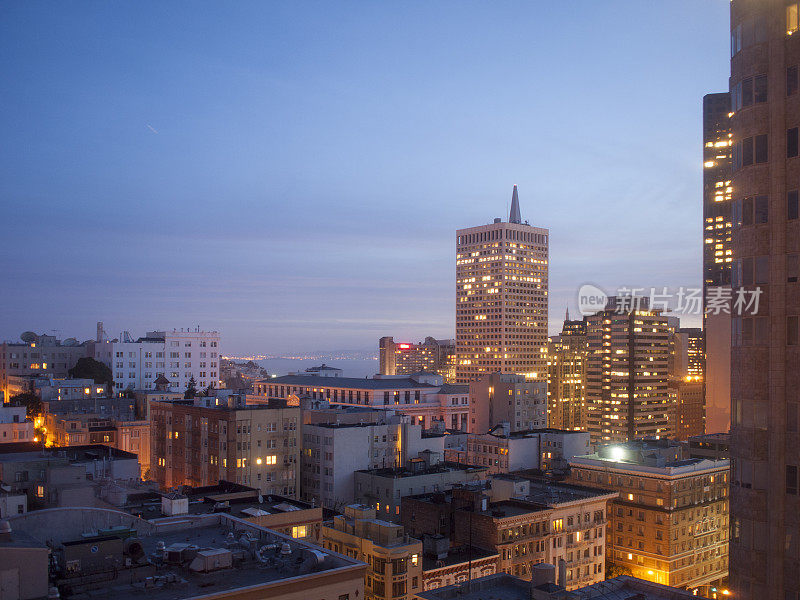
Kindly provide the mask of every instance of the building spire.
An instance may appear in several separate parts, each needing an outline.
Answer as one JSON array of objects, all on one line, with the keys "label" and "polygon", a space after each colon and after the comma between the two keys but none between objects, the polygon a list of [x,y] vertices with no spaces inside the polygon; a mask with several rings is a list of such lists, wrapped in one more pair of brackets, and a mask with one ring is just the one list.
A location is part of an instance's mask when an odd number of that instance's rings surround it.
[{"label": "building spire", "polygon": [[512,197],[512,201],[509,218],[509,223],[521,224],[521,217],[518,197],[517,186],[515,183],[513,187]]},{"label": "building spire", "polygon": [[568,307],[567,306],[566,311],[565,321],[569,321],[570,320],[569,311]]}]

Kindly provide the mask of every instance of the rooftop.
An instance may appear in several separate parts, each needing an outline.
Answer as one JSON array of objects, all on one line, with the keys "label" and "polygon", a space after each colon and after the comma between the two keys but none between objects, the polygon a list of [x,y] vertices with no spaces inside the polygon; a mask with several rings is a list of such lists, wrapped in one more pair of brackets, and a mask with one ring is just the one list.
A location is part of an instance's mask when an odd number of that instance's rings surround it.
[{"label": "rooftop", "polygon": [[[85,532],[72,538],[55,541],[58,565],[65,565],[65,554],[78,558],[79,573],[56,572],[56,577],[62,598],[112,597],[116,600],[140,600],[144,594],[150,600],[171,600],[229,593],[248,587],[251,594],[266,598],[271,596],[270,587],[285,580],[317,573],[351,571],[354,576],[363,575],[363,563],[227,515],[206,515],[152,530],[143,520],[135,519],[130,525]],[[37,531],[27,531],[35,539],[49,538],[51,532],[43,530],[39,522]],[[92,560],[87,546],[101,546],[103,551]],[[112,568],[114,572],[113,582],[98,576]],[[15,519],[11,526],[24,525],[23,519]]]},{"label": "rooftop", "polygon": [[372,378],[328,377],[312,375],[288,375],[280,377],[257,380],[256,383],[270,385],[293,385],[313,388],[318,387],[327,387],[375,390],[389,390],[431,388],[442,387],[416,381],[410,378],[390,378],[386,379]]},{"label": "rooftop", "polygon": [[22,462],[42,460],[66,460],[73,463],[91,462],[104,459],[121,460],[138,460],[137,454],[127,452],[103,445],[93,445],[64,447],[42,448],[41,444],[35,443],[21,443],[19,444],[0,444],[0,462]]},{"label": "rooftop", "polygon": [[458,471],[471,472],[480,472],[485,471],[488,467],[459,464],[447,461],[445,461],[435,464],[427,465],[416,470],[405,467],[391,467],[372,469],[365,469],[356,471],[356,473],[362,473],[374,475],[379,477],[396,478],[412,477],[416,476]]},{"label": "rooftop", "polygon": [[690,591],[662,585],[627,576],[621,576],[568,592],[559,586],[548,583],[538,586],[533,597],[531,582],[506,574],[495,574],[466,582],[423,592],[418,592],[418,596],[425,600],[531,600],[532,597],[541,600],[629,600],[633,598],[637,600],[703,600],[703,598],[693,595]]},{"label": "rooftop", "polygon": [[462,563],[466,563],[471,560],[478,560],[491,557],[498,557],[498,553],[475,547],[463,546],[461,547],[449,548],[446,557],[440,558],[430,554],[423,553],[423,571],[447,567]]}]

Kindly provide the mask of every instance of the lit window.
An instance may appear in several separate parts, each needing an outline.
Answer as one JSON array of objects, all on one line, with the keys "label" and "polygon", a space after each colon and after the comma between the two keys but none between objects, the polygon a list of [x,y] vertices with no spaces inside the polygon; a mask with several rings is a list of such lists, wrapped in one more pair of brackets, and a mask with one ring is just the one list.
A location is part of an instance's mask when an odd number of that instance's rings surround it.
[{"label": "lit window", "polygon": [[307,525],[302,525],[300,526],[292,526],[292,538],[303,538],[307,536]]}]

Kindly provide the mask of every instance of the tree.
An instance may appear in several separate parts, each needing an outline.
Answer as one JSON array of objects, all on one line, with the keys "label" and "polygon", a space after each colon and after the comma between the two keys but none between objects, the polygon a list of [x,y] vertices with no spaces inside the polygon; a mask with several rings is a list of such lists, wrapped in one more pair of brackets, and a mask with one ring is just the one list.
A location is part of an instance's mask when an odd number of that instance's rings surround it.
[{"label": "tree", "polygon": [[203,391],[203,396],[208,397],[212,396],[215,388],[213,382]]},{"label": "tree", "polygon": [[197,393],[196,382],[193,376],[190,379],[186,390],[184,396],[185,399],[191,399],[196,397]]},{"label": "tree", "polygon": [[91,379],[98,384],[106,384],[110,392],[113,388],[113,378],[111,369],[105,364],[90,357],[83,357],[79,359],[74,367],[68,371],[70,377],[78,379],[80,378]]},{"label": "tree", "polygon": [[623,575],[632,576],[633,574],[631,569],[624,565],[618,565],[606,561],[606,578],[609,579],[619,576]]},{"label": "tree", "polygon": [[31,392],[25,392],[15,395],[10,398],[11,405],[21,406],[25,406],[28,418],[32,419],[41,414],[43,406],[41,401],[38,396]]}]

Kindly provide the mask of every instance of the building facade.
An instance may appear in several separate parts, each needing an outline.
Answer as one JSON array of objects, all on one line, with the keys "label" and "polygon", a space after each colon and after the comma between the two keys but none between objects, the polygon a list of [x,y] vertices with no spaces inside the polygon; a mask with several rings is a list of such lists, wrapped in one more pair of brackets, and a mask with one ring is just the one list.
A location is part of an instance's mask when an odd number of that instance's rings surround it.
[{"label": "building facade", "polygon": [[470,403],[469,408],[469,433],[485,433],[499,425],[507,424],[510,431],[522,431],[547,427],[547,382],[532,381],[520,375],[496,372],[481,377],[469,384]]},{"label": "building facade", "polygon": [[207,397],[151,403],[151,477],[165,489],[183,485],[200,486],[212,485],[224,480],[254,487],[264,493],[295,497],[298,493],[300,454],[300,408],[278,403],[270,405],[248,406],[238,397],[231,397],[224,401]]},{"label": "building facade", "polygon": [[367,564],[364,589],[364,597],[369,600],[406,600],[414,597],[415,593],[422,590],[422,542],[407,535],[402,526],[382,520],[377,515],[374,507],[356,504],[345,506],[343,515],[338,515],[323,525],[323,547]]},{"label": "building facade", "polygon": [[551,336],[548,345],[548,353],[547,422],[549,427],[580,431],[587,430],[586,379],[586,363],[588,356],[588,340],[585,320],[577,321],[569,320],[569,313],[564,323],[561,334],[556,336]]},{"label": "building facade", "polygon": [[26,407],[22,406],[18,406],[4,405],[0,404],[0,444],[19,442],[33,442],[35,437],[34,422],[28,419],[26,413]]},{"label": "building facade", "polygon": [[116,392],[138,389],[147,390],[156,388],[155,382],[161,375],[169,381],[169,389],[176,391],[185,391],[193,378],[199,392],[210,386],[221,388],[219,366],[221,357],[220,334],[215,331],[203,331],[198,328],[167,331],[152,331],[137,339],[133,339],[128,332],[124,332],[115,340],[97,340],[89,345],[93,357],[111,368]]},{"label": "building facade", "polygon": [[800,490],[797,483],[800,454],[797,391],[800,387],[800,273],[800,215],[797,207],[800,176],[798,66],[800,62],[799,3],[781,0],[734,0],[731,4],[731,70],[730,74],[732,151],[733,257],[732,289],[735,295],[760,291],[759,304],[732,315],[731,390],[731,446],[732,468],[731,505],[732,532],[731,549],[731,584],[733,595],[768,600],[800,597]]},{"label": "building facade", "polygon": [[662,584],[690,589],[722,582],[728,576],[728,550],[729,528],[728,507],[729,461],[685,458],[681,444],[666,439],[649,442],[635,442],[601,447],[595,454],[572,458],[570,480],[578,484],[604,488],[619,492],[610,509],[610,521],[607,542],[607,560],[620,570],[631,572],[633,576]]},{"label": "building facade", "polygon": [[607,309],[587,317],[587,333],[589,348],[586,373],[586,385],[588,424],[593,443],[621,442],[642,437],[668,437],[670,433],[670,409],[668,387],[670,351],[670,333],[666,317],[642,304],[637,308],[630,305],[631,297],[611,297]]},{"label": "building facade", "polygon": [[456,329],[457,381],[464,384],[493,372],[521,374],[530,380],[545,381],[547,365],[549,230],[531,226],[521,220],[517,190],[514,185],[511,210],[508,223],[495,218],[494,223],[458,230],[456,234]]},{"label": "building facade", "polygon": [[380,375],[411,375],[422,371],[436,373],[442,376],[445,382],[455,383],[455,340],[438,340],[432,337],[426,337],[424,341],[419,343],[401,342],[395,342],[393,337],[382,337],[379,341],[379,359]]}]

